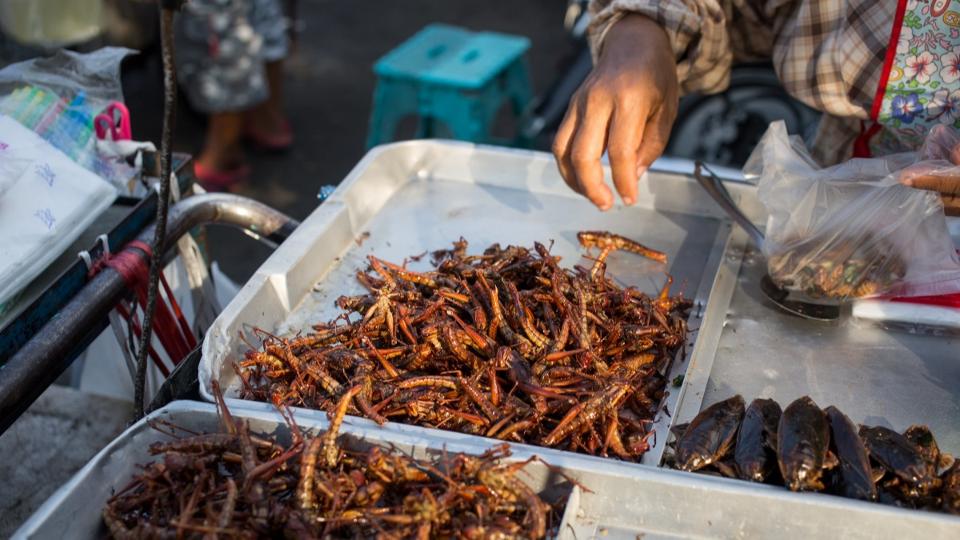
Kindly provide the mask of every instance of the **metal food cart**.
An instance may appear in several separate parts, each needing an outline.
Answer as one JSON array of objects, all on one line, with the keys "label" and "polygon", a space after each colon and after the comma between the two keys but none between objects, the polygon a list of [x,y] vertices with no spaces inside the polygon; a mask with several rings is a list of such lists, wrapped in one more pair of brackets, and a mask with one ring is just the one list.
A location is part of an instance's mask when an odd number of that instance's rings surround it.
[{"label": "metal food cart", "polygon": [[[712,537],[960,537],[960,518],[726,479],[680,472],[661,467],[670,427],[688,421],[705,406],[738,393],[747,398],[772,397],[783,403],[808,394],[821,406],[836,405],[858,423],[885,425],[899,431],[916,422],[929,425],[945,452],[960,452],[960,367],[955,363],[957,338],[885,331],[844,320],[831,324],[803,320],[778,311],[758,290],[766,266],[762,257],[692,178],[692,162],[660,160],[641,181],[638,206],[600,213],[565,187],[549,154],[438,141],[412,141],[372,149],[338,188],[265,262],[216,321],[205,337],[198,375],[201,396],[211,401],[213,380],[225,388],[229,408],[266,433],[284,423],[270,405],[239,399],[232,363],[246,348],[239,334],[256,326],[284,335],[332,317],[337,296],[360,292],[353,275],[369,252],[390,260],[445,247],[463,235],[474,248],[494,243],[528,245],[535,240],[554,241],[552,251],[570,265],[578,259],[577,230],[605,229],[631,236],[670,254],[669,272],[695,305],[690,314],[691,342],[674,362],[668,380],[682,374],[682,385],[670,389],[656,424],[653,447],[638,464],[513,443],[515,460],[537,454],[592,490],[570,492],[560,538]],[[71,526],[79,537],[99,534],[99,510],[111,491],[144,459],[149,430],[142,420],[99,454],[20,529],[18,537],[39,537]],[[423,456],[440,450],[479,452],[500,441],[447,431],[390,423],[380,427],[365,418],[347,417],[341,433],[375,443],[387,440]],[[608,274],[647,291],[659,290],[665,278],[662,268],[624,253],[609,258]],[[179,400],[152,414],[197,429],[211,429],[214,406]],[[727,188],[755,224],[765,220],[753,186],[727,174]],[[298,423],[316,429],[328,425],[324,412],[294,408]],[[533,463],[528,480],[536,489],[549,491],[549,480]]]}]

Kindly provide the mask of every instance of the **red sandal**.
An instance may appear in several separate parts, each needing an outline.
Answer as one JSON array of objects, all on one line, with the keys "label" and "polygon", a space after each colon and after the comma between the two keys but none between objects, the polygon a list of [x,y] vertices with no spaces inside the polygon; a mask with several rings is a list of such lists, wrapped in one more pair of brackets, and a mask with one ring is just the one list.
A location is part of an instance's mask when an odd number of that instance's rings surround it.
[{"label": "red sandal", "polygon": [[228,191],[233,186],[245,180],[249,177],[251,170],[249,166],[245,164],[229,169],[223,170],[214,169],[205,167],[200,162],[194,161],[194,174],[199,184],[207,191],[214,192]]}]

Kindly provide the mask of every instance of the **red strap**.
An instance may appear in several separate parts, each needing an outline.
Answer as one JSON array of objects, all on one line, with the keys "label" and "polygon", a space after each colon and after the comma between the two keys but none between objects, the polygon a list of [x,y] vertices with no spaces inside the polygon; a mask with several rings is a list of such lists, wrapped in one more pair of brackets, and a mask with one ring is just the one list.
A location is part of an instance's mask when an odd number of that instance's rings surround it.
[{"label": "red strap", "polygon": [[[139,338],[141,335],[141,330],[140,325],[136,317],[125,308],[122,304],[117,304],[116,309],[127,322],[130,326],[135,336]],[[158,369],[164,377],[168,377],[170,372],[166,365],[162,361],[152,345],[153,344],[148,344],[148,354],[151,358]]]},{"label": "red strap", "polygon": [[[155,306],[153,327],[159,341],[175,366],[196,346],[196,340],[165,278],[161,272],[160,280],[166,295],[166,301],[161,294]],[[147,298],[147,285],[149,274],[149,267],[147,263],[152,255],[152,248],[142,241],[132,241],[120,252],[115,255],[106,255],[91,266],[90,273],[95,274],[105,267],[110,267],[119,273],[129,288],[134,291],[142,311],[146,312]],[[149,353],[160,370],[166,375],[168,371],[150,345]],[[140,336],[139,324],[134,324],[134,331]],[[134,252],[133,248],[143,251],[146,257]]]},{"label": "red strap", "polygon": [[853,147],[853,157],[858,158],[868,158],[872,157],[872,152],[869,145],[870,141],[882,128],[881,124],[873,121],[872,125],[866,129],[865,122],[861,121],[861,134],[854,140]]},{"label": "red strap", "polygon": [[[183,313],[170,288],[165,276],[161,273],[159,277],[162,286],[166,294],[169,306],[161,301],[157,305],[158,314],[165,321],[163,328],[157,327],[163,335],[167,335],[164,347],[171,353],[167,343],[179,350],[180,354],[172,358],[177,365],[198,343]],[[143,251],[150,257],[152,252],[151,247],[142,241],[137,240],[129,243],[129,247],[135,247]],[[148,278],[148,271],[144,271],[140,276],[145,285]],[[146,291],[143,290],[143,307],[145,310],[146,300]],[[143,267],[147,270],[145,261]]]},{"label": "red strap", "polygon": [[861,121],[861,133],[854,142],[853,151],[853,157],[864,158],[873,157],[869,145],[871,139],[882,129],[881,125],[877,122],[881,109],[893,64],[896,58],[896,51],[906,10],[907,0],[899,0],[893,23],[885,57],[870,114],[871,126],[865,129],[865,123]]},{"label": "red strap", "polygon": [[179,305],[176,301],[174,296],[163,273],[160,273],[160,280],[166,295],[170,302],[170,306],[176,319],[186,343],[190,350],[196,347],[197,343],[192,331]]},{"label": "red strap", "polygon": [[889,78],[890,72],[896,57],[896,51],[904,19],[907,4],[907,0],[899,0],[892,27],[890,39],[887,46],[886,54],[874,100],[871,110],[871,120],[876,121],[879,115]]}]

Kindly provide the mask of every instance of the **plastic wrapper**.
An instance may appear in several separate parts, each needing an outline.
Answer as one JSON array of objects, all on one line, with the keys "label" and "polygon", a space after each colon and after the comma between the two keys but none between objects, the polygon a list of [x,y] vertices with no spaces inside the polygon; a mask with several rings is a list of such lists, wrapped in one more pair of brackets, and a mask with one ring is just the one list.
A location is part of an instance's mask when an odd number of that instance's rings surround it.
[{"label": "plastic wrapper", "polygon": [[937,192],[911,188],[900,181],[911,174],[960,176],[960,168],[947,159],[956,146],[939,130],[934,130],[925,146],[919,152],[898,154],[872,159],[856,159],[828,168],[818,167],[798,138],[788,136],[783,122],[775,122],[767,131],[744,168],[746,176],[758,178],[758,197],[769,211],[764,250],[770,276],[780,286],[819,299],[842,300],[855,297],[936,295],[960,291],[960,260],[948,231],[941,198]]},{"label": "plastic wrapper", "polygon": [[126,48],[106,47],[96,51],[84,54],[62,49],[52,56],[12,64],[0,70],[0,113],[11,117],[46,140],[77,163],[114,185],[122,193],[126,194],[129,179],[138,171],[122,157],[98,152],[92,120],[114,101],[123,102],[120,74],[120,65],[124,57],[134,52]]}]

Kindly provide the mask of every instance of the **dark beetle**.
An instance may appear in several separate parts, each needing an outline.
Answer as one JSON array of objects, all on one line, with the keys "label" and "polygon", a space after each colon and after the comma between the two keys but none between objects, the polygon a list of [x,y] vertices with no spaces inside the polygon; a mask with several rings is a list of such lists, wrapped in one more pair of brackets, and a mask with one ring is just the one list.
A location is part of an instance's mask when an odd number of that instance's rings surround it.
[{"label": "dark beetle", "polygon": [[911,425],[903,434],[905,438],[917,446],[921,454],[928,463],[938,463],[940,456],[939,448],[933,435],[928,426],[922,425]]},{"label": "dark beetle", "polygon": [[[943,499],[941,490],[937,488],[933,489],[921,490],[910,484],[894,474],[887,474],[878,484],[878,489],[884,491],[890,496],[896,498],[899,502],[899,506],[911,508],[939,509],[943,504]],[[935,485],[939,486],[942,482],[938,479]]]},{"label": "dark beetle", "polygon": [[830,436],[830,431],[826,415],[808,395],[794,401],[783,411],[778,428],[778,463],[786,486],[793,491],[810,490],[820,490],[824,488],[821,478],[827,459]]},{"label": "dark beetle", "polygon": [[845,414],[835,407],[831,406],[824,410],[830,423],[832,446],[839,461],[839,468],[836,476],[838,481],[835,487],[838,493],[846,497],[872,501],[877,499],[877,488],[874,482],[867,451],[855,425]]},{"label": "dark beetle", "polygon": [[938,480],[917,446],[904,436],[888,428],[880,426],[873,427],[861,426],[859,433],[872,457],[886,469],[920,492],[924,492],[938,484]]},{"label": "dark beetle", "polygon": [[944,510],[953,514],[960,514],[960,460],[954,462],[953,466],[943,475],[943,484],[942,488],[943,506]]},{"label": "dark beetle", "polygon": [[940,473],[950,468],[954,460],[949,454],[942,454],[934,437],[928,426],[924,425],[913,425],[904,432],[904,436],[911,442],[917,446],[922,456],[933,469],[934,474]]},{"label": "dark beetle", "polygon": [[738,475],[741,479],[759,482],[763,482],[775,466],[777,460],[776,455],[776,443],[777,429],[782,411],[778,403],[771,399],[755,399],[746,410],[737,439],[734,457],[737,468]]},{"label": "dark beetle", "polygon": [[744,413],[744,400],[739,394],[731,398],[714,404],[700,412],[690,423],[676,443],[676,464],[679,469],[686,471],[695,471],[723,459],[732,448],[740,422]]}]

